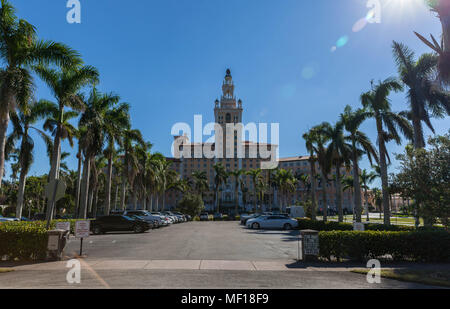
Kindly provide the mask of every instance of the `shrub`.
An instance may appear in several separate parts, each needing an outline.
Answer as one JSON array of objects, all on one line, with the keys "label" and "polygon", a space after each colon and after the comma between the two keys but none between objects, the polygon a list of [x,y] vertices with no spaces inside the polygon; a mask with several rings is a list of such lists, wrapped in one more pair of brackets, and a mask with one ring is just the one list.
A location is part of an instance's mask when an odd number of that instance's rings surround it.
[{"label": "shrub", "polygon": [[[45,259],[47,252],[48,237],[46,227],[46,222],[42,221],[36,221],[32,222],[8,222],[0,223],[0,259],[26,261],[33,261]],[[51,222],[51,229],[55,228],[57,222],[71,222],[71,233],[74,233],[75,222],[79,220],[55,220]]]},{"label": "shrub", "polygon": [[12,260],[29,261],[41,260],[46,258],[48,237],[46,229],[42,226],[30,224],[0,224],[0,259]]},{"label": "shrub", "polygon": [[374,258],[391,258],[397,260],[423,262],[450,262],[450,233],[443,231],[412,231],[397,232],[375,231],[358,232],[348,231],[332,231],[330,232],[320,232],[319,236],[320,256],[329,260],[333,258],[340,260],[343,258],[354,260],[363,261]]}]

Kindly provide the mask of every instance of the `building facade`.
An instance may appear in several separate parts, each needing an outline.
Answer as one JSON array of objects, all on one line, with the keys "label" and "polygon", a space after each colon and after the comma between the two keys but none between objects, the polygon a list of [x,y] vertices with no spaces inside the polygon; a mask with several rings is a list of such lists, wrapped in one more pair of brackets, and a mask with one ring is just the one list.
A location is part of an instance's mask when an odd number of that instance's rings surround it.
[{"label": "building facade", "polygon": [[[193,172],[200,171],[206,174],[210,190],[204,193],[205,208],[209,211],[214,211],[214,186],[215,174],[214,165],[220,163],[229,171],[239,170],[248,171],[268,166],[275,160],[279,168],[291,170],[294,175],[309,174],[309,157],[277,158],[278,145],[244,140],[246,128],[243,124],[243,101],[237,99],[234,93],[235,87],[230,70],[227,70],[222,86],[222,97],[214,102],[215,128],[215,138],[213,143],[192,143],[186,135],[175,137],[174,146],[174,158],[169,158],[172,162],[171,168],[177,172],[182,179],[191,179]],[[248,210],[253,208],[253,184],[250,176],[243,174],[241,178],[242,184],[238,186],[237,199],[241,208]],[[225,212],[235,208],[236,192],[234,180],[231,176],[226,184],[222,184],[217,197],[220,201],[221,210]],[[329,207],[336,208],[336,189],[335,182],[331,181],[324,187],[318,179],[317,199],[319,207],[323,207],[322,194],[323,189],[327,190],[327,203]],[[296,202],[305,200],[312,193],[299,181],[295,192],[291,193],[287,198],[289,204],[294,206]],[[265,195],[263,204],[259,206],[261,210],[266,210],[279,207],[278,194],[275,190],[270,188]],[[166,203],[165,208],[170,209],[175,208],[182,196],[180,192],[169,190],[165,198]],[[353,209],[353,193],[348,191],[343,193],[343,207],[349,210]],[[268,180],[271,169],[264,168],[261,175]],[[348,170],[342,169],[343,178],[350,175]],[[315,169],[320,172],[319,165]]]}]

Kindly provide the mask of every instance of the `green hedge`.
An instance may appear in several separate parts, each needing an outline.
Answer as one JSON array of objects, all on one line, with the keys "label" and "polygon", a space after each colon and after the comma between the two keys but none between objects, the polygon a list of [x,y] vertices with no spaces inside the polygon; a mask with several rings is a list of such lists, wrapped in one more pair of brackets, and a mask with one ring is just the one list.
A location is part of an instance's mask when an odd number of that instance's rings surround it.
[{"label": "green hedge", "polygon": [[27,224],[9,224],[2,223],[0,226],[0,260],[4,259],[8,260],[31,261],[41,260],[46,257],[47,249],[48,235],[45,228],[37,225]]},{"label": "green hedge", "polygon": [[374,258],[385,258],[389,257],[396,261],[437,262],[450,262],[450,233],[443,231],[425,231],[403,232],[369,231],[364,232],[342,231],[333,231],[329,232],[319,232],[320,256],[329,260],[334,258],[338,260],[344,259],[363,261]]},{"label": "green hedge", "polygon": [[[331,221],[326,222],[320,221],[314,221],[309,219],[297,218],[299,224],[298,228],[301,230],[306,229],[310,229],[320,231],[353,231],[353,224],[349,223],[343,223]],[[368,224],[365,224],[365,229],[371,231],[412,231],[416,228],[407,226],[392,225],[388,226],[381,224],[377,224],[372,223]]]},{"label": "green hedge", "polygon": [[[8,260],[25,261],[33,261],[46,259],[48,238],[46,227],[46,222],[40,221],[35,221],[33,222],[6,222],[0,223],[0,260],[4,259]],[[51,222],[51,229],[55,228],[57,222],[71,222],[71,232],[73,235],[76,220],[55,220]]]}]

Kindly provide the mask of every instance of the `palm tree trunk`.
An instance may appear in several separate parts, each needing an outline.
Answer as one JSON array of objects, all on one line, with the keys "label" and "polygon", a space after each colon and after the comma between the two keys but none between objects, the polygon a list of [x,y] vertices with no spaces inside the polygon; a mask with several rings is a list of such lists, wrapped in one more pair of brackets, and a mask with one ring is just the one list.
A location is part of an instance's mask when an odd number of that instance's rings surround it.
[{"label": "palm tree trunk", "polygon": [[[59,170],[61,150],[61,129],[59,123],[56,130],[56,131],[52,156],[50,173],[49,174],[49,182],[55,180],[59,178]],[[56,206],[56,202],[55,202],[50,199],[48,200],[47,215],[47,221],[52,221],[55,210]]]},{"label": "palm tree trunk", "polygon": [[155,200],[156,198],[155,203],[156,211],[160,212],[158,211],[160,211],[159,206],[159,195],[157,191],[156,193]]},{"label": "palm tree trunk", "polygon": [[254,197],[253,201],[254,207],[254,211],[256,214],[257,210],[257,192],[255,184],[254,187]]},{"label": "palm tree trunk", "polygon": [[337,166],[336,167],[336,196],[337,200],[338,216],[339,217],[338,220],[339,222],[343,222],[344,220],[343,210],[342,191],[341,177],[340,170],[341,167],[339,165]]},{"label": "palm tree trunk", "polygon": [[137,210],[137,190],[135,189],[133,189],[133,209],[136,210]]},{"label": "palm tree trunk", "polygon": [[[118,194],[119,189],[119,185],[117,183],[116,185],[115,196],[114,205],[114,209],[117,210]],[[110,213],[106,214],[109,215],[109,214]]]},{"label": "palm tree trunk", "polygon": [[88,201],[89,184],[90,172],[90,167],[91,159],[89,158],[85,158],[83,169],[82,191],[81,198],[81,213],[80,217],[83,219],[87,219]]},{"label": "palm tree trunk", "polygon": [[2,180],[4,175],[5,157],[5,149],[7,137],[7,132],[10,118],[9,113],[8,103],[10,99],[9,96],[6,96],[6,102],[2,102],[2,106],[4,104],[8,106],[3,108],[2,108],[0,116],[0,189],[2,186]]},{"label": "palm tree trunk", "polygon": [[368,201],[368,190],[366,185],[365,187],[365,205],[366,217],[366,221],[369,222],[370,220],[369,206]]},{"label": "palm tree trunk", "polygon": [[312,195],[311,200],[312,204],[311,215],[312,220],[316,220],[316,212],[317,208],[316,195],[316,180],[315,163],[312,159],[310,162],[311,176],[311,185]]},{"label": "palm tree trunk", "polygon": [[81,148],[79,148],[79,151],[77,155],[78,161],[77,177],[76,192],[76,199],[75,204],[76,214],[77,218],[80,212],[80,201],[81,187],[82,171],[81,173],[82,165],[82,157]]},{"label": "palm tree trunk", "polygon": [[108,168],[106,182],[105,203],[105,207],[104,214],[107,215],[110,213],[111,205],[111,198],[112,178],[112,173],[113,167],[112,158],[112,154],[109,154],[108,159]]},{"label": "palm tree trunk", "polygon": [[[328,214],[327,193],[327,175],[324,174],[324,172],[322,172],[322,191],[323,209],[323,221],[326,222],[327,222],[328,218]],[[325,169],[321,169],[322,171]]]},{"label": "palm tree trunk", "polygon": [[166,193],[164,190],[162,193],[162,205],[163,203],[162,208],[164,212],[165,210],[165,199]]},{"label": "palm tree trunk", "polygon": [[361,213],[362,209],[361,192],[359,176],[359,171],[358,156],[356,151],[356,147],[354,144],[353,149],[354,149],[353,153],[353,157],[352,161],[353,165],[353,169],[354,199],[354,216],[356,220],[356,222],[360,223],[362,222]]},{"label": "palm tree trunk", "polygon": [[236,180],[235,189],[235,216],[237,216],[238,212],[239,196],[238,191],[238,187],[237,183],[238,183]]},{"label": "palm tree trunk", "polygon": [[120,208],[121,210],[125,210],[126,191],[127,182],[125,177],[122,177],[121,189],[121,193]]},{"label": "palm tree trunk", "polygon": [[[380,162],[380,171],[382,183],[383,211],[384,209],[384,225],[390,225],[390,216],[389,197],[388,176],[387,172],[386,153],[386,149],[384,140],[384,136],[381,119],[379,116],[376,120],[377,125],[378,137],[379,150]],[[419,123],[420,125],[420,120]]]},{"label": "palm tree trunk", "polygon": [[16,218],[20,219],[22,218],[22,214],[24,202],[24,194],[26,182],[26,171],[25,173],[23,166],[21,169],[18,192],[18,196],[16,210]]},{"label": "palm tree trunk", "polygon": [[421,149],[425,147],[425,143],[423,134],[423,130],[421,120],[417,117],[413,116],[413,120],[414,138],[414,148],[417,149]]},{"label": "palm tree trunk", "polygon": [[153,210],[153,193],[151,193],[149,199],[149,205],[150,203],[149,209],[151,213]]}]

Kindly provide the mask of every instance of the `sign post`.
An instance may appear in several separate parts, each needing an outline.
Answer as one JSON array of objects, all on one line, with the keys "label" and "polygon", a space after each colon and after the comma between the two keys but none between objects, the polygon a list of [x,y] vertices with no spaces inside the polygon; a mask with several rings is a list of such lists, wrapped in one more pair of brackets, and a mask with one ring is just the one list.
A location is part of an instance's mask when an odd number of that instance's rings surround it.
[{"label": "sign post", "polygon": [[83,250],[83,242],[84,238],[88,238],[90,235],[90,221],[86,220],[87,221],[77,221],[75,225],[75,237],[80,239],[80,257],[82,256]]},{"label": "sign post", "polygon": [[319,255],[319,232],[314,230],[303,230],[301,231],[302,241],[302,260],[305,261],[316,261]]}]

